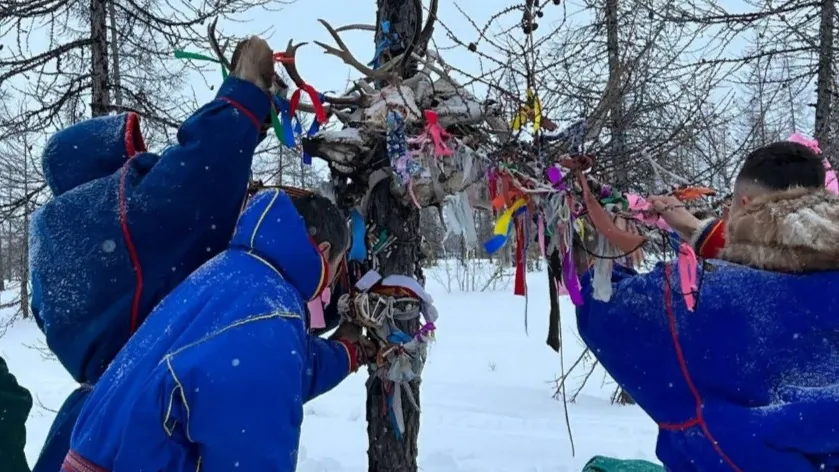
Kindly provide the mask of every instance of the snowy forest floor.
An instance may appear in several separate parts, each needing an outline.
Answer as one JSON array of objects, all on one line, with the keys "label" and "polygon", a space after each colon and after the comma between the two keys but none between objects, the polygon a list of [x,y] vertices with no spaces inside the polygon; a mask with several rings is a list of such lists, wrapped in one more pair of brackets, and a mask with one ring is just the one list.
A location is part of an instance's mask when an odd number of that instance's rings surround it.
[{"label": "snowy forest floor", "polygon": [[[436,343],[432,347],[422,383],[422,413],[419,453],[420,470],[438,472],[566,472],[579,471],[594,454],[656,461],[654,452],[656,427],[638,408],[611,405],[609,399],[616,386],[599,371],[592,376],[575,403],[568,406],[577,455],[572,457],[561,401],[553,399],[554,381],[560,374],[560,357],[544,344],[547,327],[548,297],[545,273],[529,273],[529,336],[524,329],[524,298],[513,296],[511,285],[494,283],[484,292],[468,291],[469,284],[480,290],[488,277],[459,271],[437,269],[429,276],[428,287],[440,311]],[[337,472],[366,470],[367,439],[364,406],[366,372],[360,371],[331,392],[306,405],[298,472]],[[0,337],[0,355],[6,359],[13,374],[34,394],[35,404],[29,418],[27,452],[30,463],[35,460],[57,409],[75,384],[57,361],[46,354],[43,338],[34,322],[19,319]],[[566,297],[561,302],[566,369],[584,349],[576,334],[572,306]],[[582,380],[582,371],[570,378],[569,391]],[[13,293],[5,291],[0,301],[10,301]],[[0,321],[9,319],[12,312],[0,313]]]}]

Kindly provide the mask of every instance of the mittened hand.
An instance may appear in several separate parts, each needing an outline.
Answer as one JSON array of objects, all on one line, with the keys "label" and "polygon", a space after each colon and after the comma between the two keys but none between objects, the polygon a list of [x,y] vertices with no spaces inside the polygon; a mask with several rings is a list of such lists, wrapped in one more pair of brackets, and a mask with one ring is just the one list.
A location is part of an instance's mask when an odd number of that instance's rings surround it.
[{"label": "mittened hand", "polygon": [[231,63],[231,75],[255,84],[267,93],[271,90],[275,73],[274,68],[273,51],[265,40],[255,36],[251,37],[238,43],[234,51]]},{"label": "mittened hand", "polygon": [[358,324],[347,322],[343,322],[330,337],[330,339],[337,340],[344,339],[351,343],[358,343],[362,336],[362,328]]},{"label": "mittened hand", "polygon": [[360,355],[365,363],[371,363],[376,362],[377,357],[379,350],[377,343],[370,339],[366,337],[361,337],[357,344],[360,351]]},{"label": "mittened hand", "polygon": [[354,372],[363,365],[370,363],[375,362],[379,351],[379,347],[375,342],[364,336],[361,327],[353,323],[343,323],[337,329],[330,339],[335,340],[345,345],[352,359],[350,370]]}]

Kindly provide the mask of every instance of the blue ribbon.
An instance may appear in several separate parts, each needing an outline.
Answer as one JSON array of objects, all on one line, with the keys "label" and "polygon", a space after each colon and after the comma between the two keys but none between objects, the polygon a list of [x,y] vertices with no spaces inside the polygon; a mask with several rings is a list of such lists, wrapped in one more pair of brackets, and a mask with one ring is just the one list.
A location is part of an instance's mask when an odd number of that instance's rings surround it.
[{"label": "blue ribbon", "polygon": [[381,57],[385,51],[392,48],[398,44],[399,39],[398,34],[391,34],[391,23],[388,21],[382,21],[381,25],[382,35],[382,40],[377,44],[373,60],[368,63],[369,66],[375,69],[379,68],[381,64],[380,63]]},{"label": "blue ribbon", "polygon": [[412,337],[402,331],[396,331],[392,333],[387,337],[388,342],[392,344],[405,344],[411,341]]},{"label": "blue ribbon", "polygon": [[395,412],[393,408],[393,393],[387,394],[387,404],[389,415],[396,438],[396,439],[401,441],[402,437],[402,433],[400,432],[398,427],[398,423]]},{"label": "blue ribbon", "polygon": [[[509,226],[507,235],[494,235],[484,243],[484,249],[489,254],[493,254],[499,250],[505,245],[513,231],[514,225],[514,219],[527,211],[527,206],[523,206],[514,212],[511,217],[511,223]],[[524,231],[528,231],[526,227]]]},{"label": "blue ribbon", "polygon": [[682,242],[682,238],[675,232],[671,231],[669,235],[669,242],[673,250],[678,254],[680,250],[680,247]]},{"label": "blue ribbon", "polygon": [[[310,137],[314,136],[320,129],[321,125],[316,118],[312,122],[311,126],[307,132],[307,136]],[[312,165],[312,156],[304,151],[303,156],[303,162],[307,165]],[[297,120],[297,126],[299,129],[298,133],[302,135],[302,128],[300,124],[299,120]],[[319,99],[322,104],[325,100],[325,96],[323,94],[319,94]]]},{"label": "blue ribbon", "polygon": [[[283,131],[282,142],[285,146],[291,149],[295,148],[295,131],[292,124],[292,118],[290,115],[290,103],[289,101],[278,96],[274,96],[274,101],[279,113],[281,119]],[[298,122],[298,128],[299,126],[299,120]]]},{"label": "blue ribbon", "polygon": [[353,209],[351,215],[351,221],[352,243],[349,255],[348,256],[348,261],[357,261],[361,262],[365,260],[367,256],[366,241],[366,229],[364,220],[361,214],[355,209]]}]

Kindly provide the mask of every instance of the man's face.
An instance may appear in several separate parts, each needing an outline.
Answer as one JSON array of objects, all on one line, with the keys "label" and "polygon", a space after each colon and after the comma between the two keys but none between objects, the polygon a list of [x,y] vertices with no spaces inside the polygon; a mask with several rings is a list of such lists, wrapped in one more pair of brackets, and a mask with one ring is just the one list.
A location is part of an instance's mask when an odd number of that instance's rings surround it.
[{"label": "man's face", "polygon": [[327,277],[328,282],[327,286],[330,287],[332,286],[343,262],[346,250],[338,254],[335,259],[331,260],[328,258],[331,246],[328,242],[323,242],[318,245],[318,248],[324,258],[327,262],[327,268],[328,272]]}]

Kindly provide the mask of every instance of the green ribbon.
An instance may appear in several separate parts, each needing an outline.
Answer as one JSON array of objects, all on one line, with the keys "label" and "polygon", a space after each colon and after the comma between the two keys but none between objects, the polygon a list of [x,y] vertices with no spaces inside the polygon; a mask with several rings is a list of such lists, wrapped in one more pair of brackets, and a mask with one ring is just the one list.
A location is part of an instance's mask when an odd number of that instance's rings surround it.
[{"label": "green ribbon", "polygon": [[600,200],[601,204],[605,205],[610,204],[618,204],[624,211],[628,210],[629,204],[628,200],[621,195],[612,195]]},{"label": "green ribbon", "polygon": [[282,143],[284,142],[283,138],[282,127],[276,108],[272,105],[270,114],[271,114],[272,127],[278,140]]},{"label": "green ribbon", "polygon": [[[180,50],[174,50],[174,57],[178,59],[203,61],[216,63],[220,65],[223,79],[227,79],[228,75],[228,72],[220,60],[203,54]],[[276,136],[280,142],[283,142],[282,133],[282,126],[276,110],[272,105],[271,112],[271,116],[272,126]]]},{"label": "green ribbon", "polygon": [[215,58],[198,53],[191,52],[180,50],[174,50],[174,57],[178,59],[193,60],[212,62],[219,64],[221,67],[221,71],[223,79],[226,79],[228,75],[228,72],[224,66],[221,61]]}]

